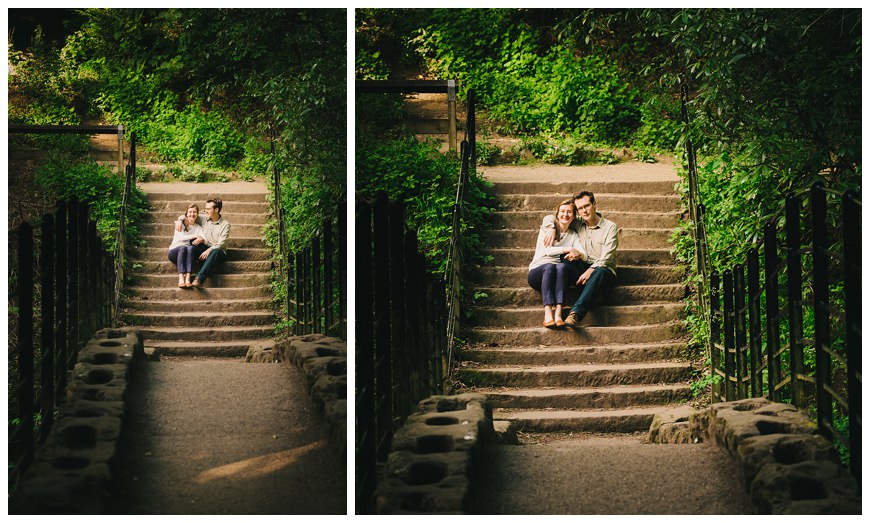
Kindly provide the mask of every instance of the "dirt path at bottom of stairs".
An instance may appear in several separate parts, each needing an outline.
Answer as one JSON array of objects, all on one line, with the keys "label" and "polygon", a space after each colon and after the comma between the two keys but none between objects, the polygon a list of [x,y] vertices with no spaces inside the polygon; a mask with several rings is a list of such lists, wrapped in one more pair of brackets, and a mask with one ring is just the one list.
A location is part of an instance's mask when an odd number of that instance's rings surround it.
[{"label": "dirt path at bottom of stairs", "polygon": [[561,439],[542,439],[540,443],[517,445],[493,445],[486,448],[481,456],[482,470],[478,470],[472,488],[470,514],[755,514],[755,509],[739,483],[737,467],[725,450],[708,444],[650,444],[643,441],[645,435],[633,434]]},{"label": "dirt path at bottom of stairs", "polygon": [[127,514],[346,514],[346,459],[328,445],[326,426],[305,391],[303,376],[290,364],[255,364],[236,359],[166,358],[160,361],[143,363],[135,373],[131,385],[122,443],[119,513]]}]

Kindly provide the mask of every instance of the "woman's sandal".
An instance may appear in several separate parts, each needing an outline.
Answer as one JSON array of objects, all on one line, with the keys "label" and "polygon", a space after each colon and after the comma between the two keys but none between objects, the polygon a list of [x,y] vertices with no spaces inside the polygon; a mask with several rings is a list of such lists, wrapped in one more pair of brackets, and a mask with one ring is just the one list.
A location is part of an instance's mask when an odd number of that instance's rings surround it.
[{"label": "woman's sandal", "polygon": [[557,324],[553,321],[549,321],[551,322],[544,321],[543,324],[544,327],[549,328],[554,328],[556,325]]},{"label": "woman's sandal", "polygon": [[561,317],[557,317],[554,322],[555,328],[564,328],[565,324]]}]

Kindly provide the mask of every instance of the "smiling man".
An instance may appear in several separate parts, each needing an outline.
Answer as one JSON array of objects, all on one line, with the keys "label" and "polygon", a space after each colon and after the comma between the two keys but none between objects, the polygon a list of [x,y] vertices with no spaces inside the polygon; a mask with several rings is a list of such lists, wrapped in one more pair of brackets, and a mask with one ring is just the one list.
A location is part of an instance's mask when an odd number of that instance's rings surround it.
[{"label": "smiling man", "polygon": [[[195,238],[192,242],[195,246],[203,242],[208,248],[199,256],[199,261],[204,262],[191,285],[198,288],[216,267],[226,259],[226,243],[229,238],[231,224],[221,216],[222,201],[219,197],[207,200],[205,207],[205,220],[200,216],[197,220],[203,228],[203,236]],[[180,217],[176,224],[176,231],[180,226]]]},{"label": "smiling man", "polygon": [[[597,212],[594,194],[589,191],[581,191],[574,196],[573,200],[581,220],[576,220],[572,227],[576,227],[587,255],[586,259],[574,260],[579,266],[580,275],[576,283],[582,289],[579,296],[565,321],[565,325],[572,328],[578,328],[582,320],[597,300],[603,290],[611,286],[616,278],[616,254],[618,243],[618,226]],[[554,230],[544,240],[545,246],[549,240],[550,245],[555,234]],[[544,227],[554,227],[552,217],[548,222],[545,218]]]}]

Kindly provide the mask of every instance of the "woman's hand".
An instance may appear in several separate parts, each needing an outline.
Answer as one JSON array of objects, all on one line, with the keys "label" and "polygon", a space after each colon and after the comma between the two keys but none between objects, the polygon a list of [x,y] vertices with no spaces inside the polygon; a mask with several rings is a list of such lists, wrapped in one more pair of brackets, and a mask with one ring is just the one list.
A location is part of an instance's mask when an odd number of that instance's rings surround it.
[{"label": "woman's hand", "polygon": [[575,248],[571,248],[565,255],[565,259],[570,261],[583,260],[583,256],[581,252]]},{"label": "woman's hand", "polygon": [[585,285],[585,284],[591,276],[595,269],[591,267],[590,267],[582,274],[581,274],[576,283],[576,285]]},{"label": "woman's hand", "polygon": [[550,247],[554,244],[555,240],[555,228],[551,229],[548,229],[544,236],[543,241],[543,245],[546,247]]}]

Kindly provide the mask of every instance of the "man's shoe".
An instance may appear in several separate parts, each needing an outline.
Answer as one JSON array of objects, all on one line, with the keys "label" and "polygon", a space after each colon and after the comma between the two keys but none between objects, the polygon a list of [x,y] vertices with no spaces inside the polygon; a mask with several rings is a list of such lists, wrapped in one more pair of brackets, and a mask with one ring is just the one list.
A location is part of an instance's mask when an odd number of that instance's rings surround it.
[{"label": "man's shoe", "polygon": [[564,324],[568,327],[575,329],[580,327],[580,321],[583,319],[578,317],[577,312],[571,311],[568,316],[564,321]]},{"label": "man's shoe", "polygon": [[199,287],[202,283],[199,278],[195,278],[191,285],[194,287]]}]

